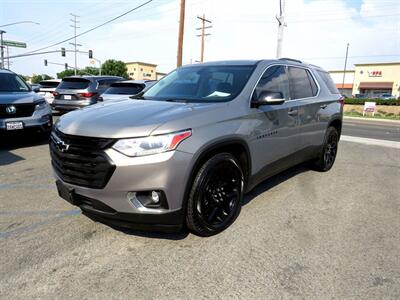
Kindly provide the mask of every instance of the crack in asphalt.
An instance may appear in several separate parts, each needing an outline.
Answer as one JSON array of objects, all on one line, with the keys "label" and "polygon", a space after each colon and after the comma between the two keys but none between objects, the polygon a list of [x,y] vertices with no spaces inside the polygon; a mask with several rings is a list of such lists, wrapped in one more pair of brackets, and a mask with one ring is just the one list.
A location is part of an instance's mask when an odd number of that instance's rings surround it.
[{"label": "crack in asphalt", "polygon": [[[59,220],[66,217],[72,216],[76,216],[81,214],[81,210],[72,210],[68,211],[64,211],[58,212],[56,217],[44,221],[33,223],[33,224],[22,227],[9,231],[0,231],[0,240],[2,240],[21,233],[25,233],[30,232],[44,225],[46,225],[54,223]],[[14,213],[12,212],[0,212],[0,215],[7,215],[7,213]],[[35,213],[33,212],[24,212],[27,213]],[[44,212],[37,212],[40,213],[46,213]]]}]

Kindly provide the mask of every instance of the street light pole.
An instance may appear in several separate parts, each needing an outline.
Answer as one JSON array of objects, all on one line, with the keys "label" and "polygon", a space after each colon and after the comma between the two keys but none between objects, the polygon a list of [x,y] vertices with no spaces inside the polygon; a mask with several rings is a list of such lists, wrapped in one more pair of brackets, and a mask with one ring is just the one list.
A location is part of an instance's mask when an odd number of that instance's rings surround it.
[{"label": "street light pole", "polygon": [[4,51],[3,38],[3,34],[7,32],[6,31],[0,30],[0,45],[1,51],[0,49],[1,55],[1,68],[4,68]]}]

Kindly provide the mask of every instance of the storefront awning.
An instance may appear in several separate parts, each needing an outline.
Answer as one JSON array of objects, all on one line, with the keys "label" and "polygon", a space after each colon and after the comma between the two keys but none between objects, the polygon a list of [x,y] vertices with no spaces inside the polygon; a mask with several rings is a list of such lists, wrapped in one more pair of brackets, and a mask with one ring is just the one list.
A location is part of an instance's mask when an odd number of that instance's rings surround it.
[{"label": "storefront awning", "polygon": [[393,85],[393,82],[361,82],[359,86],[360,89],[392,89]]},{"label": "storefront awning", "polygon": [[345,83],[344,85],[340,83],[337,83],[336,86],[336,88],[340,89],[344,88],[342,89],[351,89],[353,88],[353,84],[349,83]]}]

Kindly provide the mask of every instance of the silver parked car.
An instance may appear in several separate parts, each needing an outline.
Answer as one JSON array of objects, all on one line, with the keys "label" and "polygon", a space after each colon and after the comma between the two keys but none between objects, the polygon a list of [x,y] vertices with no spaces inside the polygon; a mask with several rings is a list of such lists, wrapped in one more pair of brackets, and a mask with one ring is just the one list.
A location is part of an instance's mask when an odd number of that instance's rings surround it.
[{"label": "silver parked car", "polygon": [[54,100],[51,105],[54,110],[61,111],[69,111],[85,107],[97,103],[100,95],[114,82],[123,80],[123,77],[111,76],[72,76],[63,78],[61,82],[54,93]]},{"label": "silver parked car", "polygon": [[343,100],[327,72],[316,66],[289,59],[276,60],[212,62],[181,67],[167,75],[136,100],[99,103],[90,109],[72,112],[60,118],[51,136],[51,158],[59,194],[93,219],[119,226],[160,230],[179,230],[185,223],[192,232],[202,236],[209,236],[220,232],[233,223],[240,211],[243,195],[267,178],[301,162],[312,161],[314,167],[321,171],[328,171],[334,163],[342,126]]},{"label": "silver parked car", "polygon": [[158,81],[154,80],[128,80],[126,81],[119,81],[111,84],[109,88],[99,97],[99,101],[123,100],[147,90]]},{"label": "silver parked car", "polygon": [[44,97],[46,101],[50,104],[52,103],[54,99],[54,95],[53,94],[59,84],[60,84],[61,80],[62,79],[50,79],[48,80],[44,80],[39,83],[38,94]]},{"label": "silver parked car", "polygon": [[50,107],[43,97],[33,92],[30,86],[19,76],[11,71],[4,69],[0,69],[0,134],[5,132],[10,133],[23,132],[27,130],[31,130],[38,131],[42,133],[49,133],[52,127],[52,112]]}]

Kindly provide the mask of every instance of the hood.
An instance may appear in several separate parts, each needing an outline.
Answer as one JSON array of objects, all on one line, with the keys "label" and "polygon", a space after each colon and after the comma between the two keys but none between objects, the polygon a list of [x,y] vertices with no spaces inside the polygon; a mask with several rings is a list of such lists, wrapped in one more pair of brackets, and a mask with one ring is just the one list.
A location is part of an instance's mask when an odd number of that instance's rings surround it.
[{"label": "hood", "polygon": [[43,99],[43,97],[33,92],[0,92],[0,104],[21,104],[32,103],[41,99]]},{"label": "hood", "polygon": [[[215,108],[222,104],[210,103],[184,103],[146,100],[130,100],[118,101],[102,102],[83,109],[77,110],[63,115],[55,125],[57,129],[66,134],[95,137],[116,138],[138,137],[149,135],[158,127],[168,122],[173,121],[187,119]],[[189,122],[182,122],[181,128],[174,128],[174,130],[180,130],[190,128]]]}]

